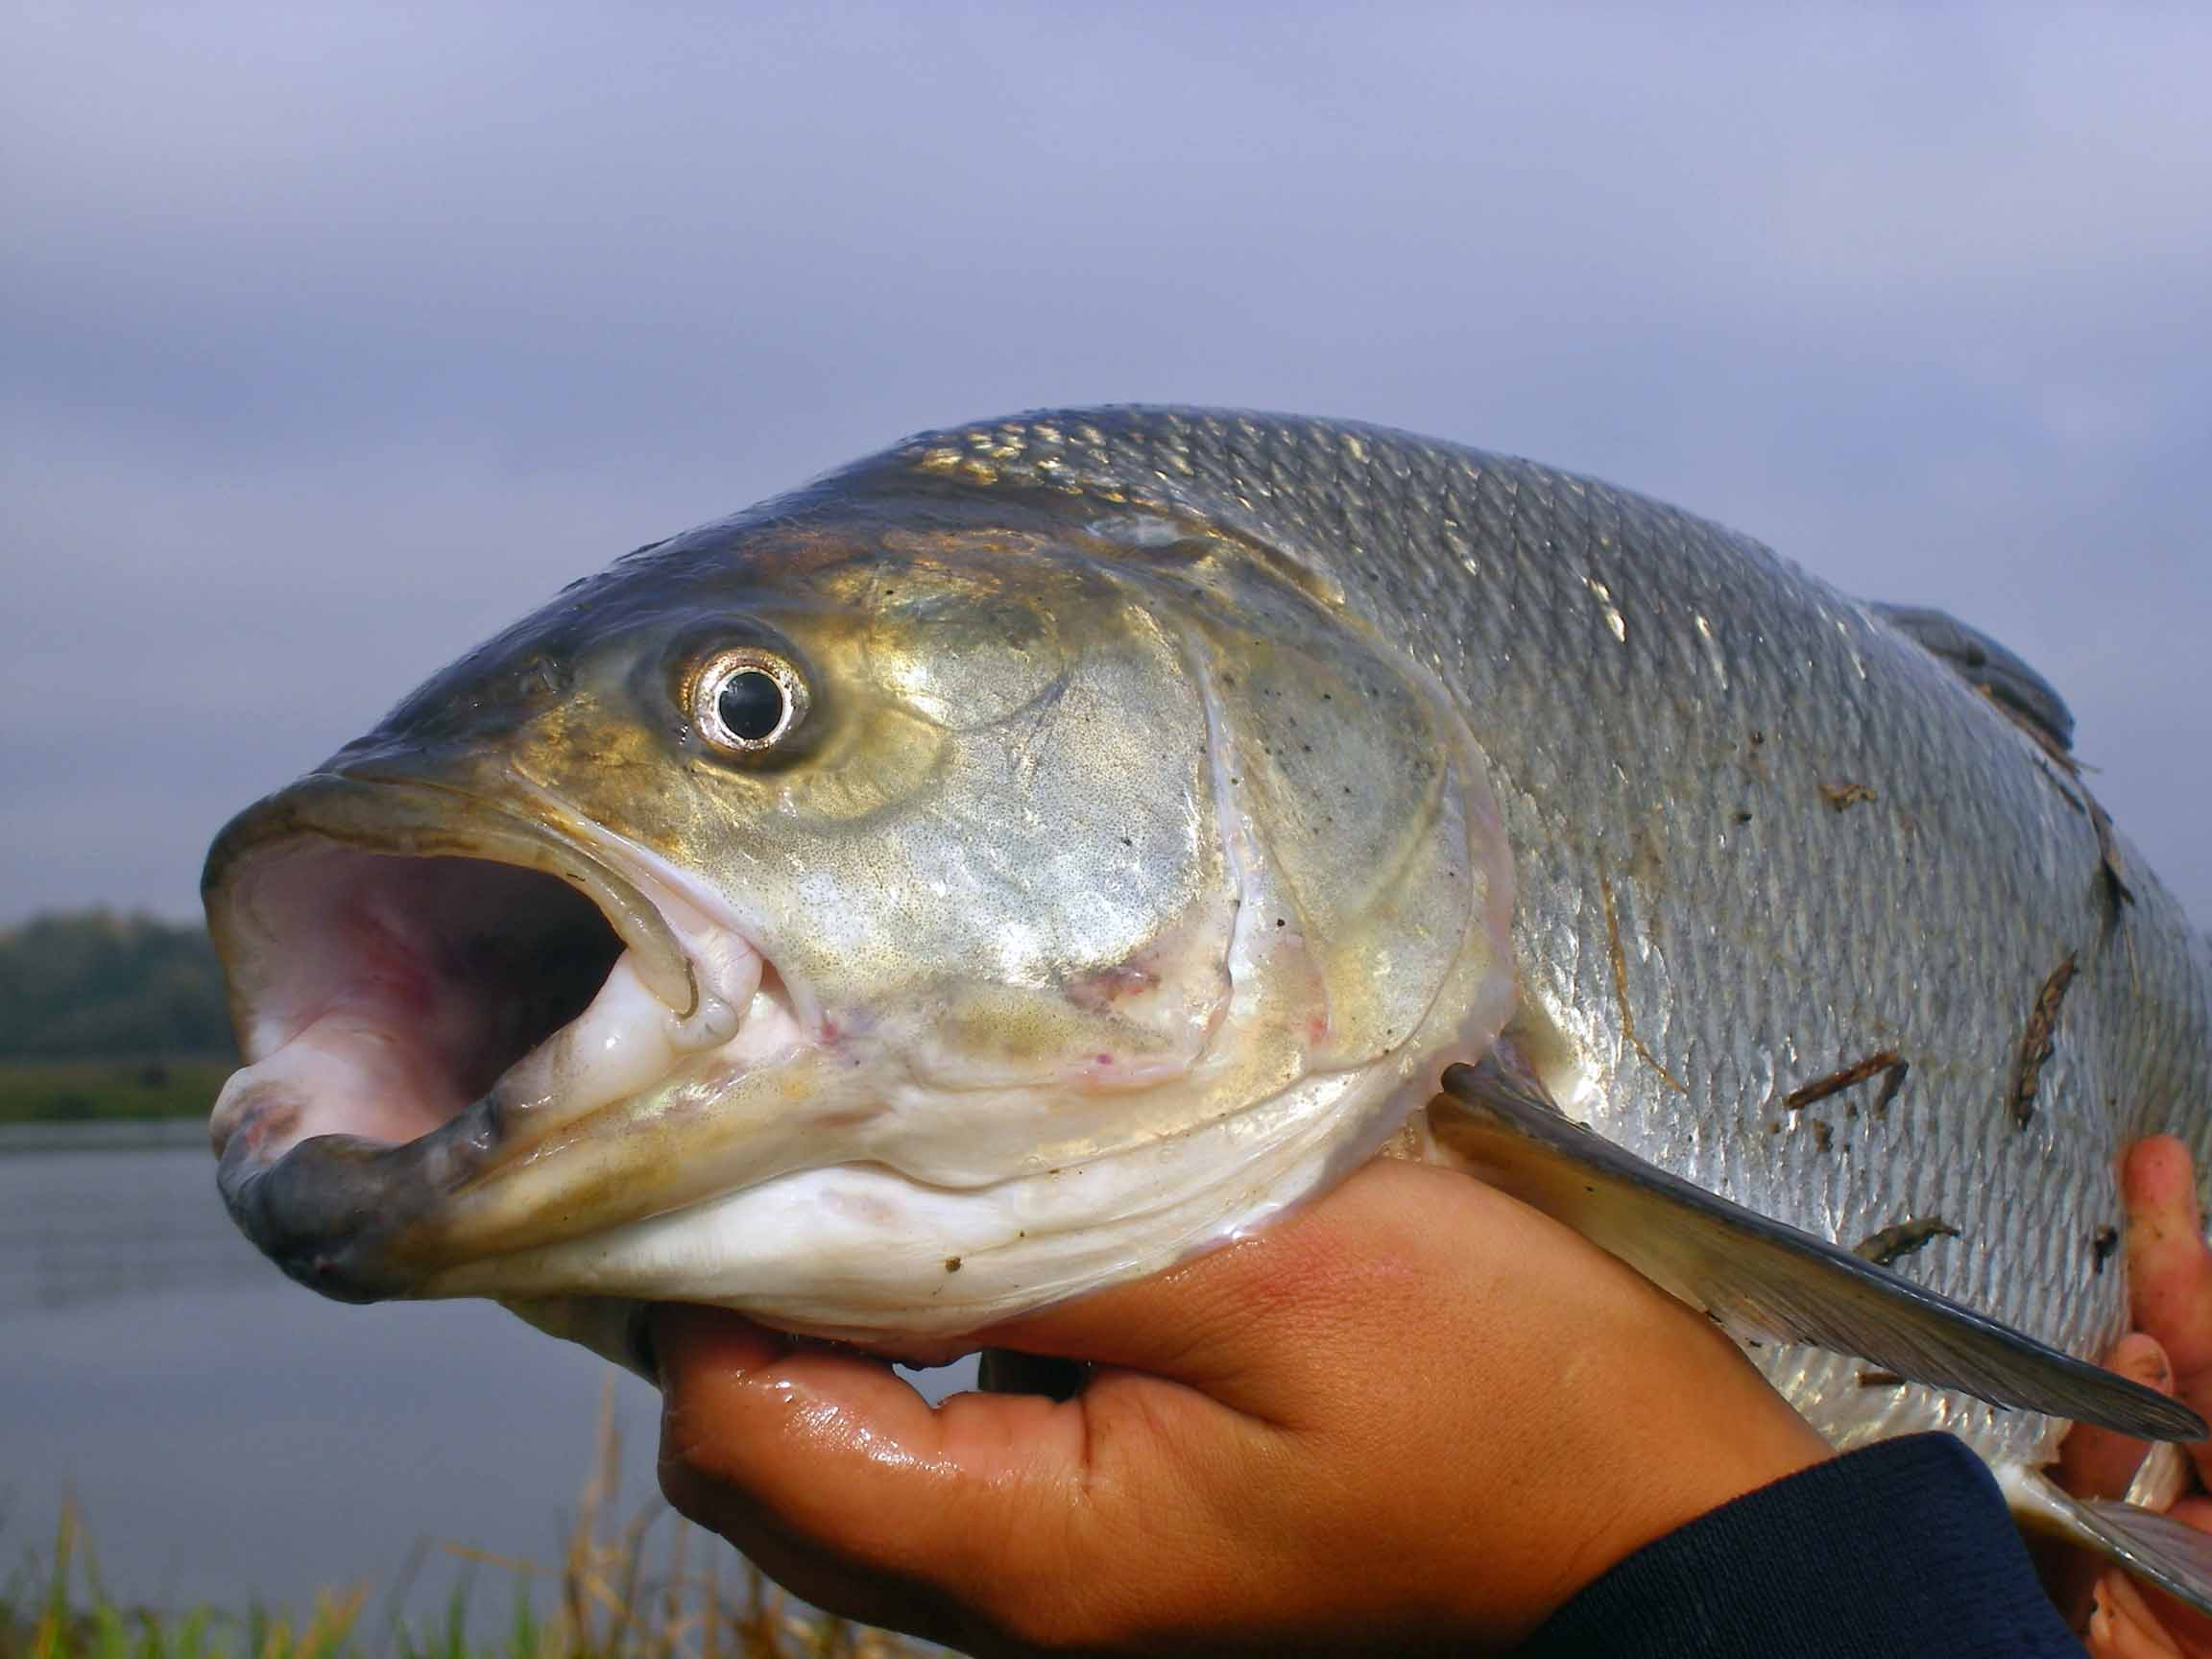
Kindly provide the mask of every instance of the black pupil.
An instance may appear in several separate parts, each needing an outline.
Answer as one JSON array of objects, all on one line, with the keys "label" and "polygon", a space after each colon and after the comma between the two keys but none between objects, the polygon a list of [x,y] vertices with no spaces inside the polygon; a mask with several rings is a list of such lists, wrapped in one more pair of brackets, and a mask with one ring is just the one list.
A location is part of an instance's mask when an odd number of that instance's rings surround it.
[{"label": "black pupil", "polygon": [[774,676],[755,668],[734,674],[724,684],[717,700],[717,712],[728,731],[740,740],[751,742],[762,741],[774,733],[784,713],[784,691]]}]

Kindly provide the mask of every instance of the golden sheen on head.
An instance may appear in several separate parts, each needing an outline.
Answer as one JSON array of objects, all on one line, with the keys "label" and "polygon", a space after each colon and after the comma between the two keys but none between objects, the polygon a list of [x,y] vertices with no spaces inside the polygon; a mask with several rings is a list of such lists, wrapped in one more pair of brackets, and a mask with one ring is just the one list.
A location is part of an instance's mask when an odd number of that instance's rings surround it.
[{"label": "golden sheen on head", "polygon": [[[343,825],[274,800],[243,817],[209,877],[237,954],[316,959],[340,1010],[265,1018],[225,1116],[228,1180],[249,1223],[301,1276],[357,1292],[688,1295],[823,1330],[954,1329],[1175,1255],[1248,1221],[1256,1188],[1207,1138],[1233,1136],[1294,1185],[1394,1128],[1421,1057],[1503,1022],[1510,874],[1465,733],[1423,674],[1313,587],[1223,537],[1123,533],[1009,504],[945,523],[933,507],[735,521],[645,549],[449,669],[323,770],[351,791]],[[445,832],[454,852],[496,861],[492,823],[520,823],[632,887],[679,942],[696,1005],[660,995],[651,953],[597,956],[465,1068],[429,1053],[411,1066],[429,1134],[391,1148],[294,1144],[279,1123],[343,1121],[363,1072],[408,1040],[404,1002],[440,1001],[478,1031],[529,994],[485,988],[397,845],[378,846],[376,790],[451,805]],[[277,851],[306,839],[357,849],[307,905]],[[358,1214],[371,1190],[387,1223],[318,1228],[325,1198]],[[952,1255],[968,1263],[955,1293],[924,1271]],[[1081,1224],[1024,1225],[1046,1198]]]}]

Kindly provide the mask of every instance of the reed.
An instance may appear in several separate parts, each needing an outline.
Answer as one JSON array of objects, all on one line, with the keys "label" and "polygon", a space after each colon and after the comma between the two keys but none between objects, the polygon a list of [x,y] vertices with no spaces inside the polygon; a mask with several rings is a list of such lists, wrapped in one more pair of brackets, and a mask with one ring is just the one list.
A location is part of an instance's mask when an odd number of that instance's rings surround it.
[{"label": "reed", "polygon": [[[423,1550],[373,1606],[367,1583],[321,1592],[304,1613],[250,1600],[241,1611],[203,1607],[161,1611],[120,1604],[106,1590],[83,1519],[65,1506],[50,1551],[26,1562],[0,1589],[0,1659],[914,1659],[938,1649],[830,1617],[794,1601],[718,1540],[692,1529],[657,1499],[624,1515],[619,1500],[622,1449],[610,1387],[603,1394],[588,1475],[557,1557],[538,1562],[445,1543],[433,1552],[452,1564],[457,1577],[439,1614],[410,1618],[402,1611],[415,1578],[434,1553]],[[486,1571],[511,1577],[515,1601],[501,1628],[491,1634],[469,1619],[473,1583]]]}]

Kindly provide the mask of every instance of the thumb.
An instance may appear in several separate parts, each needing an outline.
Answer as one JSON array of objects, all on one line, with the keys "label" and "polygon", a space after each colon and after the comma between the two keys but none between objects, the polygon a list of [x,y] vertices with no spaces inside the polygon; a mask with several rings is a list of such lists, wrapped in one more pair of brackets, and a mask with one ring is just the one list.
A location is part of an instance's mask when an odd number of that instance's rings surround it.
[{"label": "thumb", "polygon": [[[2059,1484],[2075,1497],[2108,1500],[2124,1497],[2148,1453],[2148,1443],[2086,1422],[2070,1429],[2061,1444],[2056,1475]],[[2157,1340],[2140,1332],[2130,1332],[2103,1358],[2105,1369],[2166,1394],[2173,1391],[2172,1365]]]},{"label": "thumb", "polygon": [[[2129,1217],[2127,1248],[2133,1324],[2161,1343],[2172,1361],[2175,1393],[2201,1413],[2212,1406],[2212,1249],[2207,1249],[2197,1199],[2195,1177],[2187,1148],[2172,1137],[2155,1137],[2131,1147],[2123,1166],[2123,1183]],[[2212,1444],[2199,1443],[2188,1448],[2201,1479],[2212,1479]]]}]

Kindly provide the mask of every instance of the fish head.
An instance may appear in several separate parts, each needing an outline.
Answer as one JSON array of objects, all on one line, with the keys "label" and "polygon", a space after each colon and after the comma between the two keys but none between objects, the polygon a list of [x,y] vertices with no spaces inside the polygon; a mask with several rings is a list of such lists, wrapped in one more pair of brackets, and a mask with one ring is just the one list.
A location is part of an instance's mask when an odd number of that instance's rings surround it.
[{"label": "fish head", "polygon": [[1510,1011],[1510,875],[1494,809],[1450,699],[1313,582],[1231,537],[917,498],[757,513],[652,546],[571,589],[422,685],[373,732],[231,822],[209,854],[204,893],[247,1061],[219,1099],[212,1130],[231,1213],[286,1272],[332,1295],[628,1296],[718,1302],[791,1327],[850,1334],[956,1330],[1154,1266],[1250,1224],[1373,1149],[1444,1061],[1480,1051]]}]

